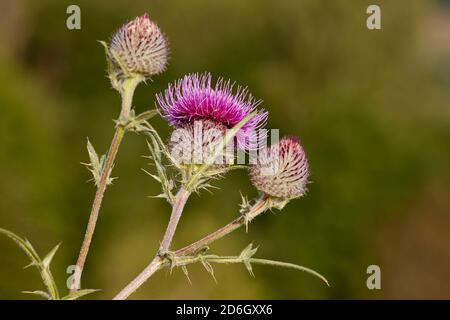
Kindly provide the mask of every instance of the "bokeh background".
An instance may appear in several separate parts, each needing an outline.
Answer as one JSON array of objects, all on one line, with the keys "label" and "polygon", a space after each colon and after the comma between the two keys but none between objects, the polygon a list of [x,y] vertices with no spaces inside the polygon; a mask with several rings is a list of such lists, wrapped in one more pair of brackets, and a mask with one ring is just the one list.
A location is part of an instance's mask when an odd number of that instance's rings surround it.
[{"label": "bokeh background", "polygon": [[[67,266],[75,263],[95,190],[88,171],[79,163],[87,161],[86,138],[90,139],[99,152],[106,152],[114,129],[112,120],[118,116],[120,99],[105,77],[105,56],[97,40],[106,40],[122,23],[147,11],[164,31],[172,44],[169,70],[138,89],[135,102],[138,112],[154,107],[155,94],[186,73],[207,71],[248,86],[253,95],[264,100],[263,106],[270,111],[269,126],[300,137],[309,156],[313,180],[307,197],[290,203],[281,213],[264,215],[251,224],[248,234],[241,229],[211,246],[215,254],[236,255],[251,242],[260,246],[258,256],[297,263],[316,269],[330,279],[331,289],[309,274],[255,265],[256,278],[251,278],[242,265],[215,266],[217,285],[201,265],[189,266],[191,286],[180,270],[160,272],[131,297],[138,299],[243,299],[450,298],[450,20],[449,1],[356,1],[280,0],[276,1],[206,0],[175,1],[159,0],[125,1],[1,0],[0,11],[0,226],[27,237],[42,255],[59,242],[63,242],[51,268],[64,292]],[[164,200],[146,197],[159,193],[159,186],[140,169],[149,169],[144,137],[128,133],[120,151],[113,175],[119,178],[107,192],[81,286],[103,290],[89,298],[110,299],[146,266],[156,251],[171,210]],[[216,183],[220,190],[191,197],[173,243],[175,247],[182,247],[237,217],[240,192],[251,197],[257,194],[242,171],[230,173],[226,179]],[[19,291],[42,289],[38,273],[33,268],[22,270],[28,259],[8,238],[0,237],[0,299],[32,299]],[[379,4],[382,11],[382,30],[372,32],[366,28],[367,5]],[[66,7],[72,3],[81,6],[81,30],[66,29]],[[381,266],[382,290],[367,290],[367,266],[374,264]],[[169,129],[164,121],[153,121],[165,137]]]}]

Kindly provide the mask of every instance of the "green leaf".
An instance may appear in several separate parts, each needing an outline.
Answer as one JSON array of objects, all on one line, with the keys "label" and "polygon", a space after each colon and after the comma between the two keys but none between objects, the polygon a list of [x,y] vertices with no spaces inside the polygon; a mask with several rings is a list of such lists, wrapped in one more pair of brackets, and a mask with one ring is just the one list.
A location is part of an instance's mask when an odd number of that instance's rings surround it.
[{"label": "green leaf", "polygon": [[[98,155],[95,149],[91,143],[89,139],[87,139],[87,147],[89,158],[90,163],[81,163],[86,166],[88,170],[92,173],[94,182],[96,186],[98,186],[106,156],[104,155],[103,154],[100,158]],[[110,185],[117,178],[110,178],[112,177],[108,178],[107,185]],[[88,181],[92,181],[92,178],[91,180]]]},{"label": "green leaf", "polygon": [[181,268],[189,283],[189,284],[193,285],[192,284],[191,280],[189,276],[187,267],[184,265],[182,265]]},{"label": "green leaf", "polygon": [[31,262],[22,269],[26,269],[33,266],[37,266],[37,265],[34,261],[32,262]]},{"label": "green leaf", "polygon": [[89,158],[89,163],[81,163],[86,166],[88,170],[92,173],[94,182],[95,182],[95,185],[98,185],[100,178],[102,168],[104,159],[104,155],[99,159],[98,155],[95,149],[91,143],[89,139],[87,139],[87,147]]},{"label": "green leaf", "polygon": [[322,280],[327,286],[331,286],[330,285],[327,279],[323,276],[317,272],[309,268],[302,266],[290,263],[283,262],[265,259],[250,258],[249,261],[250,263],[263,264],[273,266],[284,267],[306,272],[315,276]]},{"label": "green leaf", "polygon": [[252,277],[255,277],[255,275],[253,271],[252,266],[250,262],[251,261],[243,261],[244,266],[245,266],[249,273]]},{"label": "green leaf", "polygon": [[25,239],[23,239],[15,234],[5,229],[0,228],[0,233],[4,234],[10,238],[24,251],[26,255],[30,258],[31,262],[30,264],[25,267],[28,267],[34,265],[38,266],[39,264],[40,266],[41,261],[38,255],[29,241]]},{"label": "green leaf", "polygon": [[168,177],[165,166],[164,165],[161,156],[163,152],[158,141],[158,138],[154,136],[155,133],[151,132],[147,132],[147,136],[151,139],[147,143],[149,149],[151,154],[150,157],[154,162],[156,169],[157,175],[152,174],[144,170],[144,171],[161,184],[162,190],[162,195],[155,196],[165,198],[170,204],[174,204],[174,196],[172,192],[174,185],[173,181]]},{"label": "green leaf", "polygon": [[52,299],[48,293],[43,291],[37,290],[35,291],[22,291],[22,293],[28,294],[32,294],[37,295],[43,297],[48,300],[52,300]]},{"label": "green leaf", "polygon": [[0,228],[0,233],[4,234],[13,240],[25,253],[30,259],[31,263],[25,267],[36,266],[39,271],[44,284],[47,288],[48,292],[48,296],[53,300],[59,300],[59,295],[58,290],[52,274],[50,270],[49,265],[59,245],[54,248],[46,257],[45,265],[39,256],[29,241],[18,236],[12,232],[5,229]]},{"label": "green leaf", "polygon": [[110,58],[109,54],[109,50],[108,45],[105,41],[101,41],[99,39],[98,42],[104,47],[107,63],[107,68],[108,74],[111,74],[113,71],[113,65]]},{"label": "green leaf", "polygon": [[91,165],[95,168],[100,166],[100,163],[99,158],[94,148],[89,139],[87,139],[87,148]]},{"label": "green leaf", "polygon": [[120,92],[121,88],[120,87],[120,82],[118,78],[118,73],[115,69],[113,64],[111,60],[109,49],[107,43],[103,41],[97,41],[104,47],[107,64],[107,71],[112,87]]},{"label": "green leaf", "polygon": [[159,113],[157,109],[151,110],[146,111],[136,116],[134,110],[132,109],[127,117],[121,119],[115,121],[117,125],[124,127],[128,131],[132,131],[138,133],[143,133],[141,132],[147,133],[152,130],[150,129],[151,125],[147,122],[149,120]]},{"label": "green leaf", "polygon": [[240,258],[244,260],[249,259],[255,255],[258,249],[258,247],[254,248],[252,243],[251,243],[241,252],[240,257]]},{"label": "green leaf", "polygon": [[152,118],[159,113],[157,109],[152,109],[154,110],[149,110],[142,113],[135,117],[134,120],[135,121],[138,123],[141,123],[148,120]]},{"label": "green leaf", "polygon": [[326,278],[317,272],[309,268],[290,263],[272,260],[255,258],[253,258],[258,249],[253,247],[252,243],[243,250],[239,256],[223,256],[198,254],[193,256],[182,256],[176,257],[177,265],[182,265],[184,266],[195,263],[200,261],[207,270],[212,274],[212,267],[209,263],[232,264],[243,263],[249,272],[251,276],[254,276],[252,264],[260,264],[294,269],[312,274],[320,279],[329,286],[330,286]]},{"label": "green leaf", "polygon": [[253,248],[253,244],[251,242],[241,253],[239,257],[242,261],[242,262],[252,277],[255,277],[250,260],[256,253],[258,248]]},{"label": "green leaf", "polygon": [[60,243],[54,247],[46,256],[43,260],[42,263],[45,268],[49,268],[50,266],[50,264],[57,250],[58,250],[61,243]]},{"label": "green leaf", "polygon": [[201,262],[204,267],[207,271],[212,277],[217,284],[217,280],[214,274],[214,270],[212,266],[207,260],[203,259],[201,259]]},{"label": "green leaf", "polygon": [[99,289],[80,289],[82,290],[78,290],[62,298],[62,300],[75,300],[79,298],[87,295],[92,293],[100,291]]}]

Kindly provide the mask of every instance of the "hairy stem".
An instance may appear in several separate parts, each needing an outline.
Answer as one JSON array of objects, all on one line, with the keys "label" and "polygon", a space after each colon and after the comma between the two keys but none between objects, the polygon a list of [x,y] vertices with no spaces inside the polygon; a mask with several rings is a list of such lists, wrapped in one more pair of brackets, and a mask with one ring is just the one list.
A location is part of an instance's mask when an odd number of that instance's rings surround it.
[{"label": "hairy stem", "polygon": [[107,187],[110,176],[119,147],[126,131],[126,127],[121,122],[129,117],[130,112],[132,105],[132,101],[135,90],[138,84],[142,81],[142,77],[134,77],[125,81],[121,94],[122,98],[122,107],[118,125],[117,126],[100,175],[96,192],[82,245],[77,259],[75,277],[76,278],[75,287],[71,288],[70,292],[72,293],[78,290],[80,285],[81,276],[89,250],[102,202],[105,191]]},{"label": "hairy stem", "polygon": [[159,251],[163,254],[167,252],[169,249],[180,218],[182,214],[185,205],[189,197],[190,193],[182,187],[181,187],[176,196],[169,222],[162,240]]},{"label": "hairy stem", "polygon": [[[240,217],[234,220],[225,226],[210,234],[198,241],[174,252],[176,256],[184,256],[195,252],[213,242],[221,238],[242,226],[246,224],[247,221],[251,220],[267,209],[267,197],[261,197],[250,209],[246,214],[247,219],[243,216]],[[149,265],[132,281],[117,295],[112,299],[117,300],[122,300],[126,299],[134,292],[154,274],[165,265],[165,261],[158,255],[156,255]],[[176,205],[174,207],[175,210]]]},{"label": "hairy stem", "polygon": [[175,231],[190,193],[182,187],[178,192],[175,198],[175,202],[173,206],[172,213],[162,241],[158,253],[147,267],[114,298],[114,300],[124,300],[135,291],[150,277],[162,266],[163,262],[161,255],[165,253],[169,250]]},{"label": "hairy stem", "polygon": [[163,263],[163,259],[158,255],[156,255],[150,264],[133,280],[121,291],[112,299],[115,300],[125,300],[133,293],[143,284],[157,271],[162,267]]}]

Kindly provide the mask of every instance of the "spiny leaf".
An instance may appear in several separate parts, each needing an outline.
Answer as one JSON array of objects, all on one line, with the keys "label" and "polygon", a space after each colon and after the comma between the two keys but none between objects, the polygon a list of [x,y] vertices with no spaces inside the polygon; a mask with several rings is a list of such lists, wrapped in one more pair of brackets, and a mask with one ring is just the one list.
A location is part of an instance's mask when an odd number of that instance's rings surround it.
[{"label": "spiny leaf", "polygon": [[[172,205],[174,201],[174,196],[172,192],[174,185],[172,180],[168,178],[165,167],[162,162],[161,155],[162,151],[158,142],[158,139],[151,133],[147,133],[151,141],[146,141],[151,154],[151,158],[153,159],[156,169],[157,175],[152,174],[144,170],[148,174],[160,183],[162,188],[162,194],[165,199]],[[162,197],[160,195],[156,197]]]},{"label": "spiny leaf", "polygon": [[37,264],[33,261],[28,264],[29,265],[24,266],[23,270],[24,269],[26,269],[33,266],[37,266]]},{"label": "spiny leaf", "polygon": [[97,41],[104,47],[107,63],[107,68],[108,74],[112,74],[113,72],[113,65],[109,56],[109,51],[108,44],[104,41],[99,41],[101,40]]},{"label": "spiny leaf", "polygon": [[[100,165],[100,163],[99,158],[95,150],[95,149],[89,139],[87,139],[87,148],[91,165],[94,167],[99,167]],[[103,157],[102,158],[103,160]]]},{"label": "spiny leaf", "polygon": [[241,259],[246,260],[244,259],[249,259],[255,255],[258,249],[258,247],[254,248],[252,243],[251,243],[241,252],[240,257]]},{"label": "spiny leaf", "polygon": [[241,253],[239,257],[241,258],[244,265],[252,277],[255,277],[250,260],[252,256],[254,256],[256,253],[258,248],[253,248],[253,244],[251,242]]},{"label": "spiny leaf", "polygon": [[[59,295],[57,287],[52,274],[50,270],[49,265],[45,265],[31,244],[27,239],[23,239],[15,234],[7,230],[0,228],[0,233],[2,233],[13,239],[24,252],[30,258],[31,262],[27,267],[32,266],[36,266],[38,269],[45,286],[46,286],[48,291],[48,295],[54,300],[59,299]],[[50,261],[56,251],[57,245],[47,256]]]},{"label": "spiny leaf", "polygon": [[29,241],[25,239],[23,239],[15,234],[5,229],[0,228],[0,233],[4,234],[16,242],[20,248],[24,251],[26,255],[30,258],[31,262],[27,267],[34,265],[40,265],[41,261],[38,255]]},{"label": "spiny leaf", "polygon": [[61,243],[60,243],[54,247],[45,257],[42,262],[42,264],[45,268],[49,268],[50,266],[50,264],[57,250],[58,250]]},{"label": "spiny leaf", "polygon": [[182,265],[181,268],[189,283],[192,285],[192,283],[189,276],[187,267],[184,265]]},{"label": "spiny leaf", "polygon": [[251,264],[248,260],[244,260],[243,263],[246,268],[251,276],[254,277],[255,277],[255,275],[252,268]]},{"label": "spiny leaf", "polygon": [[214,274],[214,271],[212,265],[206,260],[205,259],[201,259],[201,262],[204,267],[207,271],[212,277],[217,284],[217,280]]},{"label": "spiny leaf", "polygon": [[101,156],[100,160],[95,149],[91,143],[89,139],[87,139],[87,147],[89,158],[89,163],[81,163],[86,166],[88,170],[92,173],[94,182],[97,186],[99,183],[101,172],[105,156]]},{"label": "spiny leaf", "polygon": [[166,199],[167,201],[167,195],[165,194],[157,194],[159,195],[152,196],[148,196],[149,198],[160,199]]},{"label": "spiny leaf", "polygon": [[80,289],[82,290],[78,290],[62,298],[62,300],[75,300],[79,298],[87,295],[92,293],[100,291],[99,289]]},{"label": "spiny leaf", "polygon": [[[95,149],[89,140],[88,138],[87,141],[87,147],[89,158],[89,163],[82,163],[92,174],[96,186],[98,186],[106,156],[104,155],[103,154],[100,158],[98,155]],[[115,179],[118,179],[114,177],[109,177],[107,181],[107,185],[108,185],[112,184]],[[88,181],[92,181],[92,178],[91,180]]]},{"label": "spiny leaf", "polygon": [[107,64],[107,71],[112,87],[120,92],[120,86],[118,78],[118,73],[114,70],[114,66],[111,60],[111,59],[108,46],[106,42],[102,41],[97,41],[104,47]]},{"label": "spiny leaf", "polygon": [[144,169],[141,170],[143,171],[147,174],[153,178],[158,182],[161,183],[161,181],[160,177],[156,176],[157,175],[152,174],[148,171]]},{"label": "spiny leaf", "polygon": [[240,212],[244,220],[245,224],[245,232],[248,233],[248,228],[249,224],[251,221],[249,217],[248,216],[248,212],[251,210],[252,206],[249,201],[248,198],[241,193],[241,201],[240,208],[239,212]]},{"label": "spiny leaf", "polygon": [[282,267],[294,269],[301,271],[303,271],[311,274],[317,277],[327,284],[327,286],[331,286],[330,285],[327,279],[323,276],[317,272],[309,268],[294,264],[290,263],[264,259],[251,258],[249,261],[251,263],[263,264],[268,265]]},{"label": "spiny leaf", "polygon": [[149,110],[142,113],[135,117],[134,120],[139,123],[141,123],[145,121],[147,121],[152,118],[159,113],[157,109],[152,109],[154,110]]},{"label": "spiny leaf", "polygon": [[22,291],[22,293],[28,294],[32,294],[40,296],[46,298],[47,300],[51,300],[51,299],[50,295],[46,292],[38,290],[34,291]]},{"label": "spiny leaf", "polygon": [[329,284],[326,278],[317,272],[309,268],[290,263],[272,260],[255,258],[253,258],[258,249],[253,247],[252,243],[243,250],[239,256],[228,256],[206,255],[202,252],[200,252],[196,255],[192,256],[181,256],[176,258],[178,265],[184,265],[184,266],[195,263],[200,261],[207,270],[212,274],[212,267],[210,263],[232,264],[243,263],[253,278],[254,274],[252,267],[252,264],[261,264],[279,267],[289,268],[309,273],[319,278],[329,286]]},{"label": "spiny leaf", "polygon": [[123,126],[129,131],[133,131],[139,133],[144,132],[148,132],[151,125],[147,122],[149,120],[159,113],[155,108],[154,110],[149,110],[142,113],[136,116],[134,110],[130,110],[130,115],[126,118],[115,121],[117,125]]},{"label": "spiny leaf", "polygon": [[106,155],[103,155],[100,157],[99,164],[100,169],[104,167],[103,166],[105,161]]}]

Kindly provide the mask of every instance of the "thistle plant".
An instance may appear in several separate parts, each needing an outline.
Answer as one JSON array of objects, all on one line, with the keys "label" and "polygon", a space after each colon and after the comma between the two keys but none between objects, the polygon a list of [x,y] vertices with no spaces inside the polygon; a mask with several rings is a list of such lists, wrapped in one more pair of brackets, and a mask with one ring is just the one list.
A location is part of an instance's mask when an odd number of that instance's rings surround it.
[{"label": "thistle plant", "polygon": [[97,188],[84,238],[76,265],[76,283],[70,292],[76,292],[81,276],[95,229],[103,197],[107,186],[112,181],[110,176],[119,147],[126,131],[131,130],[138,132],[142,131],[142,127],[146,121],[157,113],[149,111],[137,116],[132,109],[132,101],[135,90],[139,83],[154,75],[162,72],[166,67],[168,55],[168,50],[165,38],[156,24],[150,20],[149,15],[145,14],[125,24],[113,35],[109,44],[101,42],[105,48],[108,65],[108,73],[112,86],[121,94],[122,102],[120,115],[116,123],[116,129],[108,152],[102,161],[97,161],[98,157],[89,142],[88,147],[91,162],[88,166],[93,173]]},{"label": "thistle plant", "polygon": [[[189,279],[187,265],[201,263],[214,278],[213,264],[229,264],[242,263],[253,277],[253,264],[260,264],[290,268],[307,272],[329,284],[323,276],[311,269],[290,263],[255,257],[257,250],[251,243],[238,255],[222,256],[209,253],[209,245],[244,225],[247,231],[251,221],[268,210],[282,210],[288,202],[306,195],[309,174],[308,162],[303,148],[297,138],[288,136],[268,147],[264,147],[267,136],[266,124],[269,113],[260,108],[262,101],[253,97],[247,88],[235,85],[231,80],[219,79],[214,82],[211,73],[189,74],[168,85],[166,90],[155,96],[157,108],[136,115],[132,105],[134,91],[139,84],[166,69],[168,56],[167,40],[156,24],[146,14],[125,24],[114,33],[109,43],[101,42],[105,49],[108,68],[108,74],[112,87],[120,93],[122,100],[121,110],[107,155],[99,156],[89,141],[87,147],[90,161],[86,165],[91,172],[97,189],[95,195],[84,238],[76,264],[74,282],[64,299],[76,299],[97,290],[80,288],[80,281],[106,188],[115,178],[110,176],[119,147],[126,132],[133,131],[146,138],[154,170],[146,172],[160,184],[162,192],[155,197],[165,199],[173,208],[157,253],[153,254],[147,267],[115,296],[116,300],[126,299],[160,269],[180,267]],[[247,170],[251,181],[259,193],[252,201],[244,196],[235,220],[197,241],[174,251],[171,245],[186,204],[191,195],[195,193],[201,196],[204,189],[213,189],[215,180],[225,178],[228,171],[237,169]],[[50,271],[50,263],[59,245],[42,260],[29,242],[4,229],[0,229],[0,233],[4,233],[15,241],[25,252],[40,272],[47,291],[36,291],[30,292],[50,299],[62,299]],[[149,120],[159,114],[172,129],[170,137],[161,137]],[[257,152],[257,161],[251,165],[240,163],[238,155],[244,155],[250,152]]]}]

